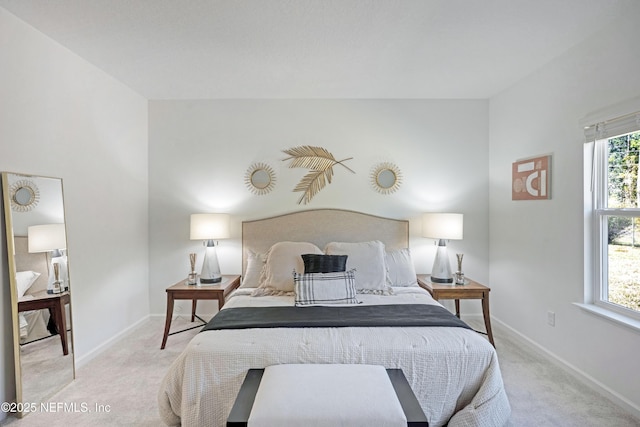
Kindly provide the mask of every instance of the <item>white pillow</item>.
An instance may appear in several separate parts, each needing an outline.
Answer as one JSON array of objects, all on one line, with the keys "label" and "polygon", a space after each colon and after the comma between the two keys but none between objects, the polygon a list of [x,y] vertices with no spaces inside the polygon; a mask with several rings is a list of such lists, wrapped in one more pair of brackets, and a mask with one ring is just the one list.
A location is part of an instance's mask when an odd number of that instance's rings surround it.
[{"label": "white pillow", "polygon": [[415,268],[408,248],[386,251],[386,262],[388,269],[388,283],[390,286],[397,287],[418,286]]},{"label": "white pillow", "polygon": [[40,275],[40,273],[32,271],[20,271],[16,273],[18,298],[22,297],[38,278]]},{"label": "white pillow", "polygon": [[243,288],[249,287],[254,288],[258,286],[261,274],[265,264],[266,255],[262,254],[256,253],[248,249],[247,258],[247,264],[245,272],[240,287]]},{"label": "white pillow", "polygon": [[325,253],[329,255],[348,255],[346,266],[346,270],[356,269],[355,282],[356,288],[359,293],[387,294],[391,292],[390,288],[387,285],[387,269],[385,259],[385,245],[380,241],[371,241],[356,243],[332,242],[327,244],[325,248]]},{"label": "white pillow", "polygon": [[304,264],[301,255],[306,254],[322,254],[322,252],[316,245],[306,242],[278,242],[271,247],[267,253],[266,262],[259,280],[259,287],[253,294],[254,296],[267,295],[279,295],[288,293],[293,294],[294,288],[293,271],[304,273]]}]

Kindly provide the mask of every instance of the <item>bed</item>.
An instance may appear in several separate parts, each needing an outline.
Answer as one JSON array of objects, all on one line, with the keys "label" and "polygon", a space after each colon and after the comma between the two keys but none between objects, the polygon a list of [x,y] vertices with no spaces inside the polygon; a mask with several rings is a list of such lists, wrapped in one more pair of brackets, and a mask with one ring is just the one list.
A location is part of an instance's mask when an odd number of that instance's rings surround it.
[{"label": "bed", "polygon": [[[248,369],[280,364],[370,364],[402,369],[413,389],[431,426],[503,426],[510,416],[509,403],[505,392],[495,349],[484,337],[470,329],[458,326],[390,325],[253,327],[250,323],[247,327],[209,330],[199,333],[170,367],[162,382],[158,397],[161,418],[168,425],[223,427]],[[322,209],[294,213],[261,220],[243,222],[243,282],[212,321],[236,313],[248,313],[252,310],[348,310],[362,309],[382,312],[400,306],[415,309],[443,310],[441,305],[415,283],[415,270],[412,280],[407,280],[406,259],[409,237],[409,221],[383,218],[344,210]],[[355,282],[357,304],[308,303],[301,295],[306,276],[318,276],[313,273],[296,275],[294,291],[265,285],[265,277],[274,272],[264,272],[273,266],[276,250],[282,242],[309,243],[322,250],[317,254],[347,255],[345,276],[350,299],[352,275],[360,279],[384,266],[386,287],[358,288],[363,282]],[[383,261],[370,256],[366,265],[359,258],[363,243],[367,249],[384,247]],[[393,258],[402,253],[405,261]],[[310,307],[295,307],[296,303]],[[242,321],[244,314],[235,318]]]}]

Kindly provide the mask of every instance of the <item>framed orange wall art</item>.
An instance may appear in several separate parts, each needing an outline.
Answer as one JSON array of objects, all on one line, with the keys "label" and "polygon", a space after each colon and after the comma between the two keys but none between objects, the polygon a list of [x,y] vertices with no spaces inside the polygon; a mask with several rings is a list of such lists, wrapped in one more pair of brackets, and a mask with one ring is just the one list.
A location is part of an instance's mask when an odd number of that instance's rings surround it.
[{"label": "framed orange wall art", "polygon": [[512,200],[546,200],[551,198],[551,190],[550,186],[551,180],[551,154],[543,156],[519,160],[512,164]]}]

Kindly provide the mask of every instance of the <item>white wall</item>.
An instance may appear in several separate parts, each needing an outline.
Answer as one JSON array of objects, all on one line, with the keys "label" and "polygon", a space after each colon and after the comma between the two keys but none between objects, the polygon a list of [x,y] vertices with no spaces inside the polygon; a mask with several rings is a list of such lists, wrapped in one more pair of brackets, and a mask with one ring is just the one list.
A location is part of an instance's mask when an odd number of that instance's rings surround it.
[{"label": "white wall", "polygon": [[[492,287],[492,314],[498,319],[550,352],[612,393],[617,400],[636,412],[640,411],[640,383],[637,379],[637,359],[640,352],[640,333],[585,313],[571,303],[583,301],[584,289],[583,233],[583,135],[579,120],[591,112],[640,94],[640,53],[637,42],[640,38],[637,15],[605,29],[506,91],[490,99],[490,275]],[[547,153],[552,153],[552,199],[548,201],[511,202],[511,163],[517,159]],[[547,326],[547,311],[556,312],[556,327]]]},{"label": "white wall", "polygon": [[[149,106],[150,252],[150,297],[152,313],[164,314],[166,305],[165,288],[186,277],[189,268],[188,253],[194,251],[203,254],[201,243],[189,241],[189,214],[203,212],[229,212],[232,216],[232,238],[221,242],[218,250],[222,273],[241,273],[240,221],[305,209],[329,207],[347,209],[410,220],[412,253],[419,272],[430,272],[435,252],[433,241],[421,238],[420,214],[426,211],[451,211],[465,213],[465,240],[450,243],[450,252],[461,251],[465,253],[464,270],[470,276],[482,281],[488,279],[488,101],[401,100],[213,100],[209,101],[151,101]],[[336,165],[334,180],[306,206],[297,204],[299,194],[292,191],[306,170],[287,168],[282,150],[300,145],[324,146],[338,159],[354,157],[345,163],[355,171],[355,175]],[[401,169],[404,179],[399,191],[390,195],[382,195],[374,191],[369,183],[371,168],[382,161],[393,162]],[[274,192],[261,196],[253,195],[244,185],[245,172],[253,162],[266,162],[276,171],[277,180]],[[214,312],[215,306],[203,306],[202,312]],[[480,305],[469,306],[474,313],[480,313]],[[190,309],[185,305],[182,314]]]},{"label": "white wall", "polygon": [[[198,242],[188,241],[189,213],[223,211],[233,214],[233,236],[220,247],[221,266],[224,273],[240,273],[240,221],[308,208],[336,207],[411,220],[411,243],[418,272],[429,272],[433,257],[431,242],[420,237],[420,214],[425,211],[455,211],[465,213],[465,240],[451,243],[451,252],[465,252],[465,273],[492,286],[492,315],[587,375],[632,407],[640,408],[640,382],[630,380],[626,366],[633,367],[640,350],[638,333],[586,314],[571,304],[583,297],[582,138],[578,120],[588,113],[640,93],[638,41],[640,30],[631,20],[613,25],[490,101],[397,100],[271,100],[151,101],[147,128],[147,102],[132,91],[0,9],[0,170],[62,177],[64,182],[73,295],[76,355],[83,358],[150,312],[163,315],[165,308],[165,288],[187,275],[189,251],[202,252]],[[305,206],[295,204],[298,196],[291,191],[304,172],[286,169],[281,149],[306,144],[324,146],[340,158],[353,157],[348,163],[356,175],[336,167],[335,181]],[[518,158],[553,153],[552,201],[515,203],[510,200],[510,164]],[[3,327],[0,400],[10,400],[13,392],[13,368],[6,249],[1,246],[2,287],[0,311]],[[370,168],[382,160],[396,163],[405,175],[399,192],[385,197],[373,191],[369,183]],[[244,175],[251,162],[268,162],[277,172],[277,186],[271,194],[255,197],[244,186]],[[556,327],[546,326],[546,310],[556,312]],[[480,311],[470,304],[462,309]]]},{"label": "white wall", "polygon": [[[147,101],[137,94],[0,8],[0,164],[0,170],[63,178],[68,234],[76,359],[85,357],[103,343],[148,315],[148,212]],[[2,245],[0,256],[2,271],[1,316],[3,328],[0,356],[1,376],[0,400],[9,401],[15,396],[6,246]]]}]

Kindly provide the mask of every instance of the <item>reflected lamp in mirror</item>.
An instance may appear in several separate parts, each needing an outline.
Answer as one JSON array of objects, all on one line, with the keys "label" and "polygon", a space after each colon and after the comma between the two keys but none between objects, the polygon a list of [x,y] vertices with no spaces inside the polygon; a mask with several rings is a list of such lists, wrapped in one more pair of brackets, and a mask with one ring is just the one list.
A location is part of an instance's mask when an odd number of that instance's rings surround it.
[{"label": "reflected lamp in mirror", "polygon": [[190,240],[203,240],[206,249],[200,276],[200,283],[203,284],[221,283],[221,275],[215,246],[217,244],[216,240],[230,238],[229,225],[229,214],[192,214],[190,220]]},{"label": "reflected lamp in mirror", "polygon": [[51,294],[61,293],[68,290],[68,279],[67,258],[64,252],[67,246],[66,239],[65,224],[44,224],[42,225],[28,226],[28,253],[49,252],[50,258],[50,265],[47,292]]},{"label": "reflected lamp in mirror", "polygon": [[425,213],[423,216],[423,237],[437,239],[437,250],[431,274],[431,281],[437,283],[453,283],[453,278],[451,266],[447,250],[447,240],[461,240],[463,237],[463,214],[455,213]]}]

